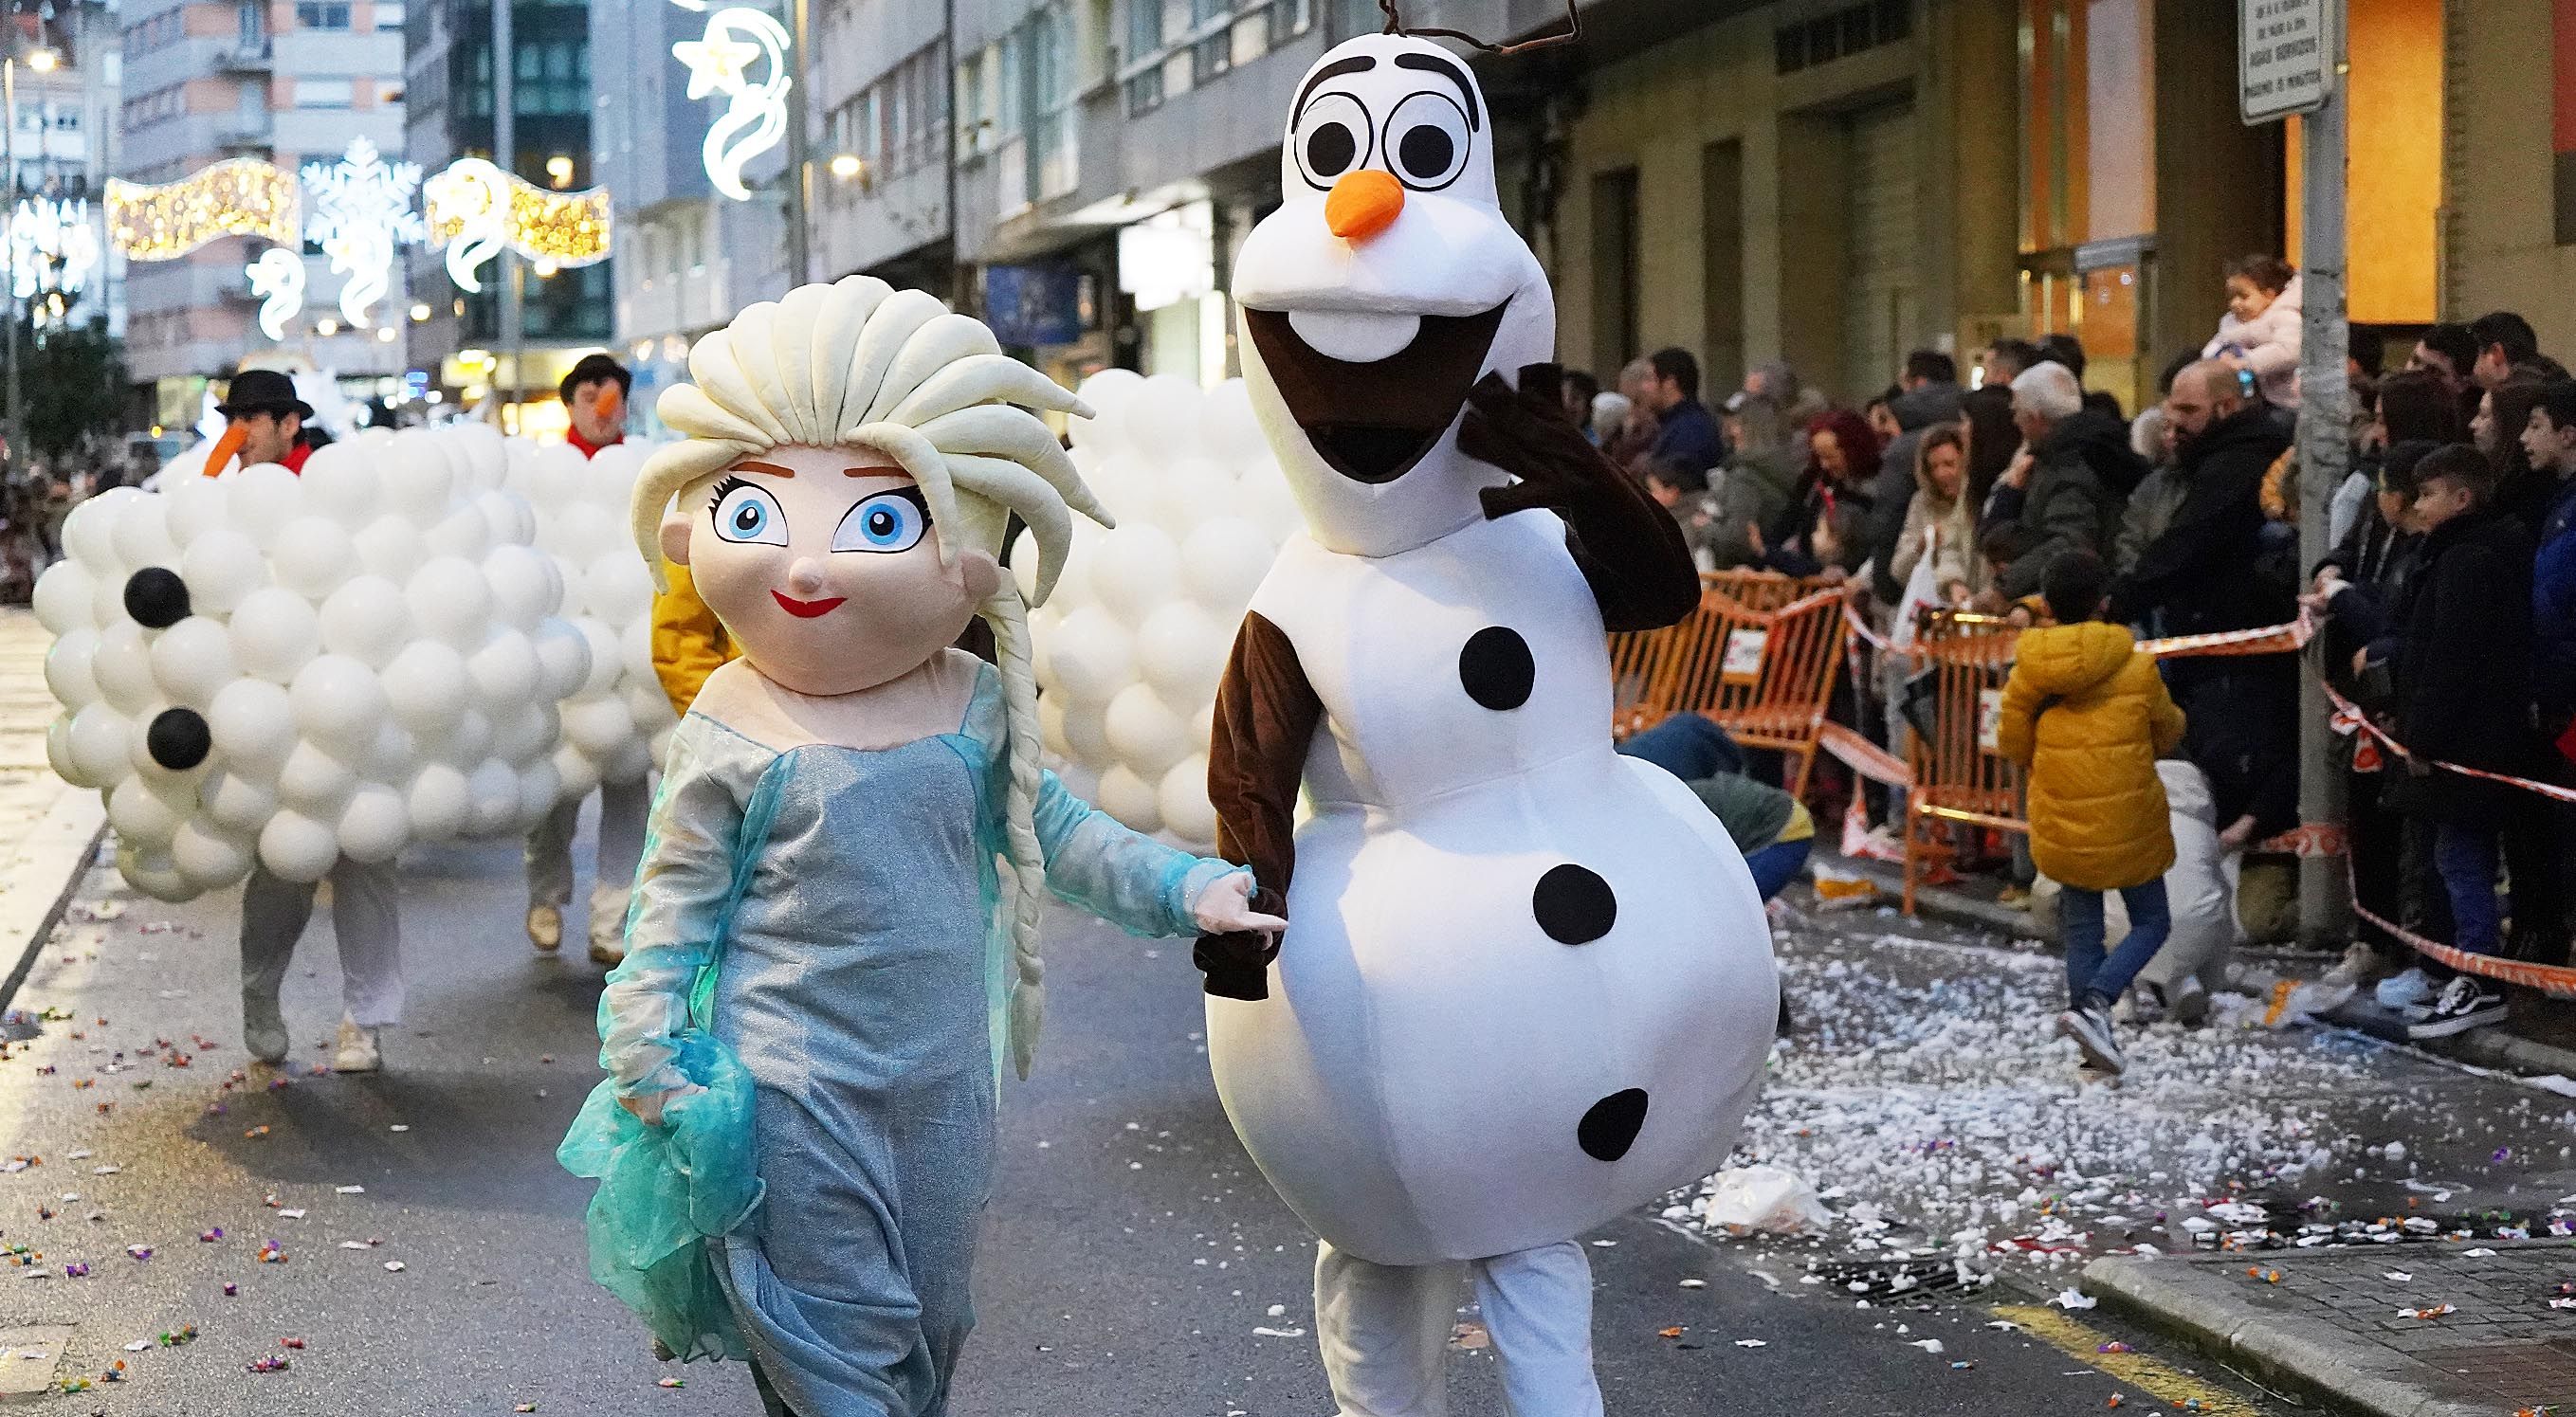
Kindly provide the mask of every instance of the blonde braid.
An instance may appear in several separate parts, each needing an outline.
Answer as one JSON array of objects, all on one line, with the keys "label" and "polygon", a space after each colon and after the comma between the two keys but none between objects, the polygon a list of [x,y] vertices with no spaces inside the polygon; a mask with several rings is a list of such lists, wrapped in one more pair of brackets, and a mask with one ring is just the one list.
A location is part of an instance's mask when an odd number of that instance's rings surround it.
[{"label": "blonde braid", "polygon": [[1011,994],[1010,1039],[1016,1071],[1024,1081],[1032,1070],[1044,1007],[1044,965],[1040,952],[1040,925],[1045,903],[1044,854],[1033,823],[1040,784],[1039,753],[1040,733],[1030,636],[1022,594],[1006,571],[1002,586],[986,603],[983,612],[994,628],[997,657],[1006,696],[1009,782],[1006,821],[1006,851],[1015,884],[1010,931],[1018,980]]}]

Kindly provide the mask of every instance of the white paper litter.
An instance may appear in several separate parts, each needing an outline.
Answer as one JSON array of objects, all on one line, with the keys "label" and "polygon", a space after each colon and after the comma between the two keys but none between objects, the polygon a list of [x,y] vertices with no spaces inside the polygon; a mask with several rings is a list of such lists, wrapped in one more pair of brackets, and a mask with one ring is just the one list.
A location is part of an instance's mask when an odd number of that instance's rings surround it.
[{"label": "white paper litter", "polygon": [[2068,1310],[2089,1310],[2098,1306],[2098,1299],[2085,1295],[2077,1288],[2069,1287],[2060,1292],[2051,1302],[2058,1306]]}]

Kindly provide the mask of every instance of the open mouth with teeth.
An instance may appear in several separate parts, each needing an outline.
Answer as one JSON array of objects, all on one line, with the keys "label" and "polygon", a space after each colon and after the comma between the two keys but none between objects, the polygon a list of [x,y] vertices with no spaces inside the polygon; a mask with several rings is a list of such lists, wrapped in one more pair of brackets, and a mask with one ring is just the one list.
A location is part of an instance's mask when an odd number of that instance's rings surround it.
[{"label": "open mouth with teeth", "polygon": [[1485,362],[1505,308],[1502,304],[1468,316],[1245,310],[1246,324],[1257,350],[1292,415],[1322,459],[1342,476],[1369,486],[1393,482],[1420,462],[1455,420]]}]

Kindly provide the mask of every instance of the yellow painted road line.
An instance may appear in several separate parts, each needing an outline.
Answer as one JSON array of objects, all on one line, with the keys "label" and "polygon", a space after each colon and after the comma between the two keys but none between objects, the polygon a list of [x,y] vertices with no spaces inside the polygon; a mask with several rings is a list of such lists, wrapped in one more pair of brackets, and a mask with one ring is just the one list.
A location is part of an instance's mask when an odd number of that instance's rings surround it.
[{"label": "yellow painted road line", "polygon": [[2123,1406],[2174,1409],[2196,1399],[2196,1412],[2217,1417],[2264,1417],[2259,1409],[2223,1389],[2141,1352],[2101,1352],[2102,1346],[2113,1341],[2109,1336],[2077,1321],[2062,1311],[2045,1307],[1997,1306],[1990,1312],[2062,1352],[2136,1389]]}]

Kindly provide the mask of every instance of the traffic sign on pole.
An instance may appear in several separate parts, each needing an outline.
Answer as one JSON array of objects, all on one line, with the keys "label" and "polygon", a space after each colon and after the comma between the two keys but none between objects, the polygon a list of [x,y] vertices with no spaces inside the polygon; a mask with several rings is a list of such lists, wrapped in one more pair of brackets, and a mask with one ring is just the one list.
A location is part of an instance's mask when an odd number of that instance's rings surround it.
[{"label": "traffic sign on pole", "polygon": [[2256,125],[2292,114],[2314,112],[2335,87],[2334,56],[2337,48],[2331,32],[2329,0],[2240,0],[2240,113],[2246,125]]}]

